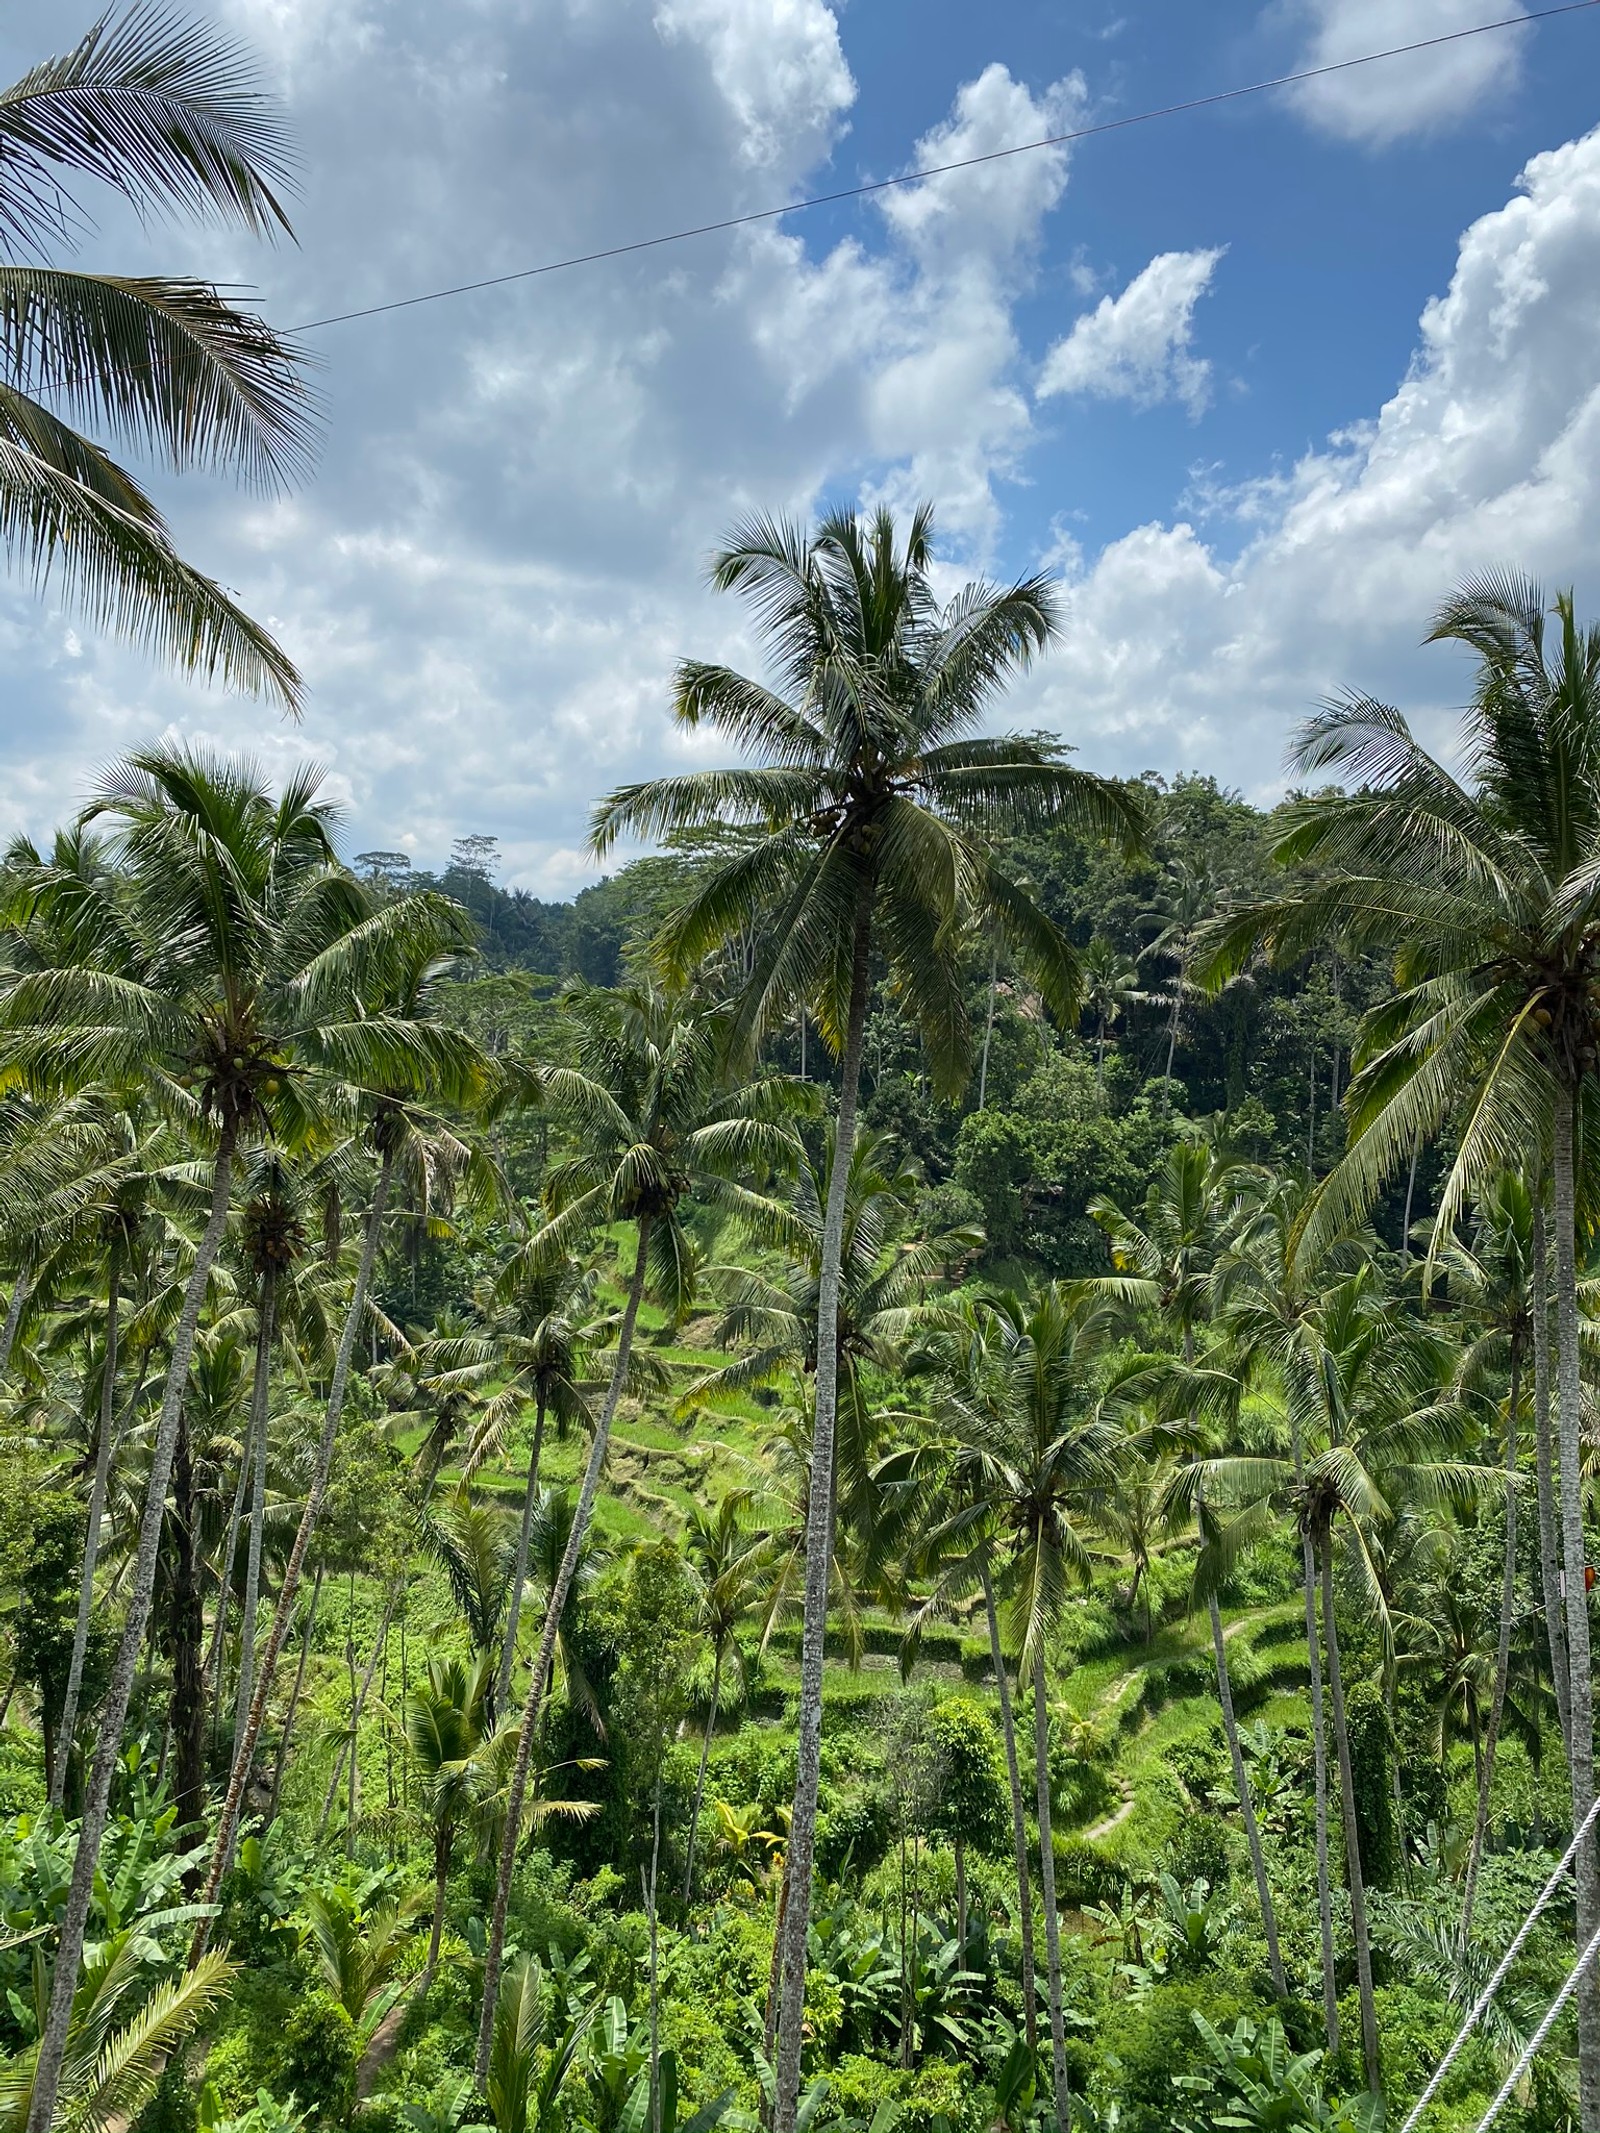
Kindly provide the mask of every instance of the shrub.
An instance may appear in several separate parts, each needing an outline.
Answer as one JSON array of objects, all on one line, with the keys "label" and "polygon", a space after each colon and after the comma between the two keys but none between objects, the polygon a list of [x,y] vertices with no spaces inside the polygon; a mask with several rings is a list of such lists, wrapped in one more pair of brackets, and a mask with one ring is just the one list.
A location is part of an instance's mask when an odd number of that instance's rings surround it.
[{"label": "shrub", "polygon": [[1242,2014],[1261,2022],[1272,2012],[1269,2005],[1216,1979],[1194,1979],[1158,1985],[1138,2002],[1121,2001],[1101,2029],[1096,2087],[1107,2098],[1119,2101],[1122,2127],[1129,2133],[1170,2133],[1181,2091],[1174,2093],[1173,2077],[1210,2069],[1211,2059],[1193,2018],[1198,2011],[1217,2029],[1227,2032]]},{"label": "shrub", "polygon": [[353,2103],[359,2053],[354,2027],[347,2012],[323,1989],[305,1993],[290,2015],[283,2034],[282,2089],[293,2094],[313,2124],[342,2125],[348,2117]]}]

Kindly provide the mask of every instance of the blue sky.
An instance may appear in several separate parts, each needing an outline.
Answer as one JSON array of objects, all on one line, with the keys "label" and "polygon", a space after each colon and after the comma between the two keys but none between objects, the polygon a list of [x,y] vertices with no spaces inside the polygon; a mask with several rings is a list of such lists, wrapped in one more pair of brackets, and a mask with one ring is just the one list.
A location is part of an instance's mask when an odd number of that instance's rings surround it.
[{"label": "blue sky", "polygon": [[[1284,741],[1318,696],[1346,681],[1395,697],[1441,734],[1462,678],[1445,654],[1417,650],[1430,606],[1464,573],[1514,562],[1600,598],[1600,8],[747,231],[317,334],[328,428],[316,483],[276,503],[189,483],[168,498],[185,548],[278,628],[311,685],[303,726],[164,676],[20,588],[0,597],[0,828],[47,831],[115,752],[163,730],[258,753],[275,769],[315,756],[349,811],[351,845],[401,845],[430,862],[467,830],[500,837],[509,880],[562,895],[593,875],[582,844],[589,800],[622,777],[701,758],[666,719],[667,677],[681,654],[753,658],[738,612],[704,592],[703,558],[738,510],[934,497],[950,574],[1058,569],[1068,612],[1063,644],[1008,708],[1017,724],[1055,724],[1096,768],[1208,771],[1262,799],[1281,788]],[[87,259],[249,283],[279,325],[1147,108],[1511,12],[1510,0],[1109,0],[980,8],[946,0],[354,0],[210,0],[287,104],[305,160],[296,249],[258,250],[227,233],[136,229],[105,213]],[[16,0],[0,29],[0,62],[16,72],[64,38],[62,0]]]}]

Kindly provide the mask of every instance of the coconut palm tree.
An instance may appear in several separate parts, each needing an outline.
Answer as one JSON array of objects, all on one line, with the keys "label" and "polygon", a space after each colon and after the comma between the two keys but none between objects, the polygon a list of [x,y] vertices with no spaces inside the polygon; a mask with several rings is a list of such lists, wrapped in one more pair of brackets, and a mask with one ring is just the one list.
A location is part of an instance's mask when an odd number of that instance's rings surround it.
[{"label": "coconut palm tree", "polygon": [[786,1116],[797,1104],[798,1086],[776,1076],[728,1087],[726,1015],[687,993],[643,983],[611,991],[578,984],[563,995],[575,1030],[576,1065],[548,1069],[541,1089],[548,1114],[569,1135],[569,1151],[551,1165],[545,1181],[546,1224],[538,1233],[537,1258],[559,1266],[582,1240],[611,1225],[633,1226],[633,1257],[607,1388],[596,1418],[590,1452],[528,1685],[508,1790],[508,1812],[485,1955],[484,1991],[474,2078],[486,2080],[510,1894],[527,1779],[567,1597],[589,1532],[617,1406],[629,1376],[638,1313],[648,1285],[673,1318],[683,1315],[695,1293],[698,1260],[685,1221],[689,1196],[727,1202],[740,1180],[792,1170],[797,1150]]},{"label": "coconut palm tree", "polygon": [[1169,981],[1167,1041],[1163,1077],[1170,1084],[1183,1003],[1192,990],[1191,972],[1204,925],[1218,907],[1218,887],[1205,868],[1178,857],[1169,862],[1151,907],[1139,915],[1143,923],[1155,930],[1140,954],[1146,959],[1168,962],[1175,966]]},{"label": "coconut palm tree", "polygon": [[1091,940],[1080,956],[1083,1011],[1094,1024],[1097,1081],[1103,1090],[1106,1048],[1111,1027],[1132,1005],[1146,998],[1138,988],[1137,964],[1109,941],[1098,936]]},{"label": "coconut palm tree", "polygon": [[[1550,604],[1531,581],[1510,573],[1468,582],[1436,614],[1429,640],[1462,645],[1478,668],[1454,757],[1467,767],[1459,776],[1421,747],[1400,712],[1363,695],[1339,698],[1301,731],[1292,753],[1297,770],[1341,784],[1294,804],[1276,849],[1280,859],[1316,869],[1304,886],[1220,924],[1206,962],[1207,982],[1221,981],[1261,943],[1293,962],[1334,936],[1357,948],[1396,952],[1399,992],[1363,1022],[1346,1099],[1348,1153],[1326,1183],[1314,1223],[1335,1230],[1445,1124],[1456,1147],[1439,1196],[1435,1230],[1446,1235],[1500,1169],[1549,1160],[1557,1336],[1555,1369],[1574,1825],[1582,1822],[1594,1797],[1592,1674],[1582,1524],[1576,1223],[1580,1198],[1593,1198],[1576,1151],[1593,1145],[1597,1030],[1592,975],[1600,950],[1600,628],[1580,626],[1570,593]],[[1578,1991],[1582,2133],[1600,2133],[1600,1987],[1591,1970]],[[1577,1859],[1577,1941],[1583,1948],[1600,1928],[1600,1882],[1592,1833]]]},{"label": "coconut palm tree", "polygon": [[743,1671],[737,1632],[761,1599],[771,1556],[770,1536],[751,1525],[752,1491],[738,1487],[728,1490],[712,1509],[691,1504],[684,1536],[684,1558],[699,1588],[701,1623],[713,1651],[713,1674],[687,1838],[683,1898],[686,1909],[692,1900],[695,1852],[704,1797],[709,1754],[720,1707],[724,1669],[730,1653]]},{"label": "coconut palm tree", "polygon": [[598,1270],[573,1258],[546,1261],[524,1244],[508,1258],[493,1284],[490,1312],[479,1327],[422,1343],[413,1366],[425,1390],[436,1399],[482,1401],[472,1419],[466,1469],[468,1476],[486,1459],[499,1453],[531,1400],[534,1417],[525,1481],[522,1518],[513,1566],[494,1702],[497,1711],[508,1709],[534,1510],[539,1498],[539,1473],[546,1422],[553,1419],[562,1437],[573,1424],[590,1420],[586,1377],[592,1357],[604,1339],[610,1322],[597,1312]]},{"label": "coconut palm tree", "polygon": [[[745,595],[770,658],[772,686],[706,662],[685,662],[676,676],[675,712],[684,727],[711,726],[754,760],[743,767],[683,774],[618,789],[597,810],[592,841],[602,851],[625,833],[652,835],[725,826],[766,833],[737,844],[668,923],[664,953],[687,969],[731,935],[759,926],[757,950],[732,1033],[746,1049],[803,1006],[840,1061],[837,1144],[853,1146],[873,954],[885,957],[941,1089],[963,1082],[971,1050],[960,945],[978,923],[991,923],[1056,1013],[1076,1012],[1079,970],[1071,946],[997,861],[1001,836],[1067,821],[1132,840],[1143,828],[1133,792],[1069,767],[1055,741],[980,735],[982,721],[1010,678],[1045,648],[1057,628],[1053,589],[1040,577],[1002,588],[973,583],[943,606],[932,589],[932,510],[921,507],[900,542],[891,514],[830,513],[813,532],[788,521],[755,520],[739,527],[713,564],[713,584]],[[795,2133],[820,1759],[821,1695],[832,1535],[837,1340],[847,1165],[836,1164],[830,1181],[819,1283],[819,1357],[796,1782],[790,1852],[792,1899],[786,1911],[775,2133]]]},{"label": "coconut palm tree", "polygon": [[415,1074],[430,1065],[396,1019],[365,1012],[358,975],[416,933],[418,916],[399,903],[370,914],[365,893],[337,864],[315,772],[301,773],[275,798],[253,769],[174,747],[136,753],[107,776],[84,819],[109,825],[114,884],[14,847],[5,879],[5,915],[38,937],[37,917],[48,916],[66,951],[56,964],[23,968],[0,989],[0,1061],[23,1085],[57,1093],[107,1081],[145,1089],[190,1122],[210,1154],[210,1203],[173,1333],[123,1631],[105,1700],[35,2087],[33,2133],[41,2133],[53,2109],[88,1905],[133,1678],[154,1592],[165,1505],[202,1302],[226,1228],[235,1158],[241,1147],[284,1125],[298,1131],[320,1081],[358,1068]]},{"label": "coconut palm tree", "polygon": [[[156,456],[172,468],[230,470],[248,485],[275,491],[305,471],[314,427],[300,359],[293,346],[210,284],[189,278],[92,273],[16,261],[0,264],[0,538],[40,588],[54,582],[84,614],[184,669],[270,695],[290,711],[298,707],[301,680],[283,650],[219,586],[181,558],[152,496],[91,432]],[[8,248],[44,255],[90,224],[70,187],[83,178],[108,187],[145,219],[164,214],[214,218],[261,237],[289,231],[282,195],[293,165],[282,121],[259,88],[247,54],[208,26],[141,4],[102,14],[67,55],[45,60],[0,94],[0,228]]]},{"label": "coconut palm tree", "polygon": [[[387,901],[323,958],[306,989],[313,1005],[337,1001],[348,1018],[328,1029],[318,1063],[337,1080],[339,1099],[364,1119],[372,1163],[371,1187],[310,1478],[242,1737],[237,1741],[215,1835],[204,1900],[212,1904],[232,1853],[239,1813],[308,1553],[328,1491],[357,1337],[367,1324],[373,1274],[391,1192],[397,1177],[408,1184],[425,1218],[444,1212],[464,1189],[486,1207],[504,1196],[500,1174],[453,1122],[428,1107],[427,1098],[449,1107],[456,1117],[480,1110],[499,1089],[493,1066],[470,1036],[441,1022],[440,987],[471,947],[469,915],[448,899],[426,894]],[[196,1929],[190,1959],[197,1960],[209,1935],[209,1914]]]},{"label": "coconut palm tree", "polygon": [[470,1662],[429,1653],[424,1679],[411,1687],[402,1714],[407,1745],[418,1776],[423,1809],[431,1824],[434,1861],[434,1903],[429,1948],[418,1992],[425,1995],[437,1967],[455,1845],[461,1828],[479,1805],[488,1787],[489,1766],[484,1753],[493,1733],[488,1701],[492,1683],[492,1656],[483,1652]]},{"label": "coconut palm tree", "polygon": [[1292,1455],[1240,1454],[1210,1462],[1204,1479],[1208,1501],[1223,1504],[1275,1494],[1288,1506],[1301,1542],[1306,1588],[1309,1658],[1314,1682],[1326,1658],[1360,1999],[1364,2067],[1369,2090],[1379,2094],[1378,2041],[1365,1891],[1335,1605],[1335,1542],[1341,1541],[1346,1574],[1374,1617],[1386,1650],[1392,1650],[1393,1634],[1374,1538],[1403,1508],[1472,1503],[1494,1477],[1461,1456],[1476,1443],[1476,1422],[1451,1393],[1452,1344],[1438,1328],[1420,1322],[1385,1295],[1371,1263],[1329,1285],[1298,1321],[1294,1343],[1279,1348],[1279,1383]]}]

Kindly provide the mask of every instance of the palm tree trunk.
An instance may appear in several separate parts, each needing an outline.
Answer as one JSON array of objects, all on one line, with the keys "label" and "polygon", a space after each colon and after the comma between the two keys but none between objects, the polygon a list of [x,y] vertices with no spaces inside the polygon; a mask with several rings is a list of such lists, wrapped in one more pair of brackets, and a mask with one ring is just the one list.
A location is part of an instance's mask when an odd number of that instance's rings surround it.
[{"label": "palm tree trunk", "polygon": [[96,1460],[89,1506],[73,1645],[58,1734],[58,1752],[50,1764],[48,1799],[53,1808],[61,1805],[76,1724],[89,1631],[93,1613],[94,1581],[115,1436],[115,1390],[118,1362],[121,1251],[119,1242],[113,1242],[109,1253],[107,1310]]},{"label": "palm tree trunk", "polygon": [[1321,1538],[1321,1584],[1334,1734],[1340,1774],[1342,1815],[1346,1843],[1347,1875],[1356,1958],[1365,2079],[1369,2093],[1382,2097],[1369,1934],[1357,1820],[1355,1794],[1335,1616],[1331,1535],[1325,1531]]},{"label": "palm tree trunk", "polygon": [[1267,1875],[1261,1838],[1244,1764],[1231,1688],[1223,1628],[1216,1594],[1210,1594],[1208,1603],[1218,1681],[1219,1701],[1256,1884],[1274,1990],[1279,1999],[1287,1998],[1287,1985],[1278,1938],[1275,1911]]},{"label": "palm tree trunk", "polygon": [[[393,1152],[385,1147],[365,1223],[361,1257],[336,1356],[314,1470],[274,1612],[244,1733],[237,1745],[220,1814],[202,1902],[212,1905],[231,1856],[242,1800],[263,1725],[281,1651],[290,1628],[304,1562],[326,1495],[356,1341],[365,1312],[393,1170]],[[210,1918],[202,1918],[195,1930],[189,1960],[191,1967],[205,1951],[210,1931]]]},{"label": "palm tree trunk", "polygon": [[649,1939],[648,1976],[650,2044],[648,2106],[648,2133],[661,2133],[659,1939],[658,1878],[662,1816],[662,1780],[659,1762],[654,1787],[652,1843],[650,1860],[647,1910]]},{"label": "palm tree trunk", "polygon": [[223,1543],[218,1558],[217,1599],[205,1664],[208,1706],[212,1714],[212,1743],[215,1750],[221,1701],[227,1615],[239,1531],[243,1521],[251,1467],[251,1435],[247,1424],[246,1438],[241,1450]]},{"label": "palm tree trunk", "polygon": [[1410,1264],[1410,1239],[1414,1191],[1420,1153],[1421,1139],[1419,1135],[1414,1138],[1410,1159],[1404,1203],[1400,1254],[1402,1269]]},{"label": "palm tree trunk", "polygon": [[112,1784],[121,1759],[122,1733],[139,1657],[148,1627],[177,1435],[205,1291],[225,1230],[232,1176],[234,1133],[226,1126],[215,1159],[210,1212],[191,1267],[173,1340],[165,1389],[152,1450],[124,1627],[100,1717],[96,1752],[91,1769],[67,1899],[59,1935],[51,1995],[37,2055],[26,2133],[48,2133],[53,2124],[96,1869],[108,1814]]},{"label": "palm tree trunk", "polygon": [[1013,1705],[1002,1649],[992,1580],[986,1558],[979,1561],[990,1643],[991,1659],[997,1685],[1011,1801],[1015,1869],[1017,1881],[1021,1983],[1026,2035],[1029,2050],[1036,2053],[1038,2047],[1031,1880],[1029,1867],[1025,1804],[1022,1790]]},{"label": "palm tree trunk", "polygon": [[1328,1786],[1321,1655],[1316,1613],[1316,1564],[1312,1539],[1309,1534],[1303,1535],[1303,1580],[1313,1725],[1316,1844],[1322,1974],[1327,2046],[1331,2055],[1339,2050],[1339,2024],[1333,1936],[1328,1820]]},{"label": "palm tree trunk", "polygon": [[313,1639],[317,1612],[325,1566],[319,1563],[315,1574],[295,1675],[275,1763],[267,1815],[268,1822],[276,1818],[294,1725]]},{"label": "palm tree trunk", "polygon": [[[787,1852],[785,1852],[775,1904],[773,1949],[770,1964],[762,2052],[763,2060],[769,2068],[773,2065],[775,2051],[780,1990],[783,1935],[790,1888]],[[770,2125],[772,2114],[764,2097],[760,2116],[763,2125]]]},{"label": "palm tree trunk", "polygon": [[790,1894],[784,1922],[773,2133],[794,2133],[799,2100],[810,1907],[819,1790],[825,1637],[832,1562],[833,1488],[839,1357],[838,1333],[844,1224],[854,1142],[869,984],[873,884],[864,865],[856,889],[850,987],[841,1070],[840,1094],[820,1256],[812,1460],[806,1524],[804,1604],[800,1672],[796,1782],[788,1847]]},{"label": "palm tree trunk", "polygon": [[1550,1417],[1549,1288],[1543,1178],[1535,1184],[1532,1245],[1535,1458],[1542,1592],[1553,1685],[1565,1755],[1571,1756],[1570,1675],[1566,1643],[1554,1485],[1555,1462]]},{"label": "palm tree trunk", "polygon": [[1066,2067],[1059,1920],[1056,1899],[1053,1844],[1053,1822],[1048,1744],[1047,1684],[1042,1634],[1035,1644],[1033,1675],[1036,1779],[1042,1897],[1047,1950],[1049,2009],[1055,2113],[1059,2133],[1070,2133],[1071,2101]]},{"label": "palm tree trunk", "polygon": [[481,2090],[487,2079],[513,1872],[521,1837],[522,1812],[533,1750],[560,1625],[593,1515],[613,1421],[628,1371],[637,1319],[645,1283],[651,1218],[647,1213],[639,1218],[635,1261],[618,1338],[612,1373],[594,1435],[589,1458],[563,1556],[549,1594],[545,1620],[528,1687],[507,1797],[505,1824],[485,1958],[483,1998],[474,2069],[475,2080]]},{"label": "palm tree trunk", "polygon": [[684,1901],[686,1908],[691,1902],[694,1860],[700,1816],[702,1811],[710,1749],[718,1714],[724,1654],[720,1641],[715,1648],[712,1690],[700,1753],[696,1785],[687,1839],[684,1885]]},{"label": "palm tree trunk", "polygon": [[246,1730],[254,1692],[254,1649],[260,1588],[268,1453],[271,1364],[276,1328],[277,1294],[276,1266],[269,1261],[262,1271],[258,1304],[257,1344],[252,1391],[250,1443],[253,1460],[249,1540],[240,1634],[239,1671],[235,1700],[233,1748],[235,1756]]},{"label": "palm tree trunk", "polygon": [[495,1712],[502,1715],[509,1707],[521,1605],[530,1549],[531,1524],[536,1498],[546,1412],[546,1397],[541,1385],[536,1397],[536,1420],[526,1478],[525,1498],[511,1583],[507,1619],[495,1692]]},{"label": "palm tree trunk", "polygon": [[25,1270],[18,1270],[3,1323],[0,1327],[0,1380],[8,1373],[11,1355],[30,1288],[30,1276]]},{"label": "palm tree trunk", "polygon": [[986,1106],[987,1077],[995,1014],[997,982],[998,943],[992,947],[987,997],[987,1007],[983,1043],[981,1053],[977,1109],[981,1112]]},{"label": "palm tree trunk", "polygon": [[451,1862],[450,1826],[448,1822],[441,1831],[436,1846],[435,1892],[430,1940],[424,1969],[418,1987],[417,1998],[425,1997],[437,1968],[447,1901],[449,1873]]},{"label": "palm tree trunk", "polygon": [[197,1515],[190,1431],[186,1407],[181,1416],[174,1457],[173,1490],[174,1557],[171,1572],[171,1607],[173,1674],[170,1711],[175,1751],[174,1797],[180,1827],[198,1823],[204,1811],[204,1685],[202,1664],[203,1620],[197,1540]]},{"label": "palm tree trunk", "polygon": [[[1575,1254],[1574,1101],[1569,1093],[1555,1104],[1553,1206],[1557,1331],[1556,1412],[1559,1455],[1565,1620],[1569,1670],[1570,1775],[1574,1829],[1580,1825],[1594,1799],[1594,1740],[1590,1637],[1582,1511],[1580,1358]],[[1581,2133],[1600,2133],[1600,1992],[1591,1966],[1578,1988],[1579,2098]],[[1581,1951],[1600,1928],[1600,1887],[1597,1883],[1595,1840],[1592,1832],[1584,1840],[1574,1864],[1578,1946]]]},{"label": "palm tree trunk", "polygon": [[[319,1840],[325,1835],[341,1776],[349,1772],[350,1821],[353,1821],[356,1786],[355,1765],[357,1730],[382,1656],[386,1650],[389,1627],[399,1598],[400,1586],[395,1585],[387,1600],[370,1660],[358,1684],[354,1673],[355,1649],[347,1642],[350,1671],[350,1726],[336,1753],[336,1759],[323,1804],[319,1829]],[[347,1843],[351,1832],[347,1826]]]},{"label": "palm tree trunk", "polygon": [[1485,1840],[1496,1749],[1506,1701],[1515,1588],[1517,1508],[1518,1420],[1521,1365],[1520,1337],[1513,1336],[1506,1441],[1505,1536],[1501,1600],[1493,1690],[1484,1738],[1473,1834],[1465,1878],[1461,1925],[1462,1946],[1470,1939],[1477,1879]]}]

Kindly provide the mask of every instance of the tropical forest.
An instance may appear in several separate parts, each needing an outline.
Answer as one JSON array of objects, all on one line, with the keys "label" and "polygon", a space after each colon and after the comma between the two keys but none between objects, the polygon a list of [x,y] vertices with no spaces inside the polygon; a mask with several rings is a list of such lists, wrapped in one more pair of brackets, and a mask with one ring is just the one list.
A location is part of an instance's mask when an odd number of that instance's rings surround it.
[{"label": "tropical forest", "polygon": [[[1056,581],[952,575],[928,507],[731,514],[710,580],[757,656],[733,666],[681,646],[669,687],[682,767],[594,794],[590,886],[566,903],[504,885],[496,839],[469,822],[438,866],[351,843],[323,776],[169,738],[84,769],[82,807],[0,863],[0,2128],[17,2133],[702,2133],[711,2127],[925,2133],[1600,2131],[1600,1907],[1592,1644],[1600,1339],[1600,628],[1498,554],[1415,619],[1461,704],[1444,736],[1351,685],[1298,725],[1283,801],[1258,808],[1209,777],[1106,777],[1062,733],[1021,730],[1007,699],[1071,624]],[[292,719],[303,681],[270,632],[188,558],[128,458],[225,469],[264,489],[303,472],[315,413],[298,350],[212,284],[74,271],[67,187],[110,189],[140,213],[260,236],[283,223],[281,141],[249,61],[206,25],[136,8],[0,96],[0,497],[12,561],[95,627]]]}]

